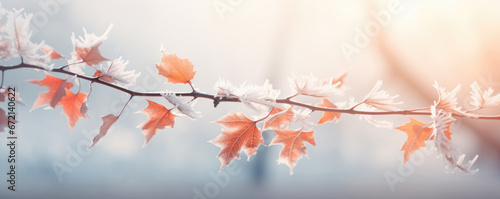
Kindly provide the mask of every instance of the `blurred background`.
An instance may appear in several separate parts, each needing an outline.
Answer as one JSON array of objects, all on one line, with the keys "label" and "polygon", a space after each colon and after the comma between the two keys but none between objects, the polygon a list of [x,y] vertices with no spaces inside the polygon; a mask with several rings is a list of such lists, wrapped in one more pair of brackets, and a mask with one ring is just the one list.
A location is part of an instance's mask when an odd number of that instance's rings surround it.
[{"label": "blurred background", "polygon": [[[193,84],[203,92],[214,93],[213,86],[221,76],[236,85],[245,83],[262,85],[267,78],[277,88],[282,90],[280,97],[291,95],[286,78],[293,73],[328,78],[348,72],[345,83],[348,88],[344,97],[332,99],[337,102],[346,101],[352,96],[359,101],[368,93],[378,79],[384,81],[382,88],[392,94],[399,94],[404,108],[417,108],[430,105],[438,96],[432,85],[435,80],[450,91],[460,83],[459,103],[468,110],[470,84],[476,80],[483,89],[490,87],[500,91],[500,15],[500,2],[492,0],[463,1],[399,0],[319,0],[315,1],[297,0],[250,1],[236,0],[103,1],[93,0],[1,0],[2,6],[7,9],[22,9],[33,14],[33,42],[46,42],[68,58],[72,49],[71,34],[83,35],[83,28],[100,36],[110,24],[114,26],[106,41],[100,47],[102,54],[110,60],[121,56],[130,62],[127,68],[142,72],[136,84],[129,89],[140,91],[189,91],[189,86],[165,84],[166,79],[158,75],[154,64],[160,62],[160,48],[191,60],[197,71]],[[257,114],[240,103],[224,103],[214,109],[211,100],[198,100],[196,107],[204,116],[193,121],[185,117],[176,119],[175,129],[160,130],[145,148],[141,148],[145,138],[137,126],[147,118],[145,114],[134,114],[148,105],[144,98],[136,97],[126,108],[124,114],[92,150],[84,151],[101,125],[100,116],[119,113],[129,96],[101,85],[94,85],[89,104],[88,120],[80,119],[71,134],[61,108],[29,111],[38,94],[46,89],[25,81],[44,78],[43,72],[24,69],[6,72],[5,82],[19,89],[25,106],[18,105],[18,147],[17,192],[7,191],[7,181],[0,180],[0,198],[268,198],[497,198],[500,193],[500,123],[496,121],[479,121],[459,118],[452,130],[454,143],[469,159],[479,154],[475,167],[481,169],[476,175],[467,175],[459,171],[449,174],[443,172],[444,160],[436,158],[436,151],[422,150],[403,168],[402,163],[403,152],[399,151],[406,139],[406,134],[397,130],[376,128],[352,115],[343,115],[338,123],[329,123],[315,128],[316,147],[307,145],[310,159],[300,159],[291,176],[286,165],[276,165],[280,146],[260,147],[257,154],[248,161],[245,155],[219,174],[218,147],[208,142],[220,133],[221,127],[212,122],[231,111],[241,111],[248,115]],[[0,146],[0,172],[7,173],[7,146]],[[390,120],[398,127],[408,121],[407,116],[382,116],[375,119]],[[275,134],[266,130],[263,134],[268,144]],[[479,113],[496,115],[500,110],[490,109]],[[83,82],[82,90],[88,93],[88,82]],[[11,60],[2,65],[18,64],[19,60]],[[424,122],[429,122],[429,117],[415,117]],[[6,136],[0,136],[0,143],[7,143]],[[165,104],[165,99],[147,98]],[[322,115],[314,113],[313,122]],[[56,61],[56,67],[64,63]],[[94,72],[88,68],[87,75]]]}]

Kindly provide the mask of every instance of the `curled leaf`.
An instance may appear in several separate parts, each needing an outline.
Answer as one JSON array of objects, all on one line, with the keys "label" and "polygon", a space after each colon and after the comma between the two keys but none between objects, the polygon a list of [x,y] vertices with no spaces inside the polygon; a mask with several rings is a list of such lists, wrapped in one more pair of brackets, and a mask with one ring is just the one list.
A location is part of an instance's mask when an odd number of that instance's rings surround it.
[{"label": "curled leaf", "polygon": [[90,145],[87,149],[88,150],[94,146],[100,139],[106,135],[109,129],[116,121],[119,117],[112,114],[109,114],[100,118],[103,120],[103,123],[100,128],[99,134],[94,137]]}]

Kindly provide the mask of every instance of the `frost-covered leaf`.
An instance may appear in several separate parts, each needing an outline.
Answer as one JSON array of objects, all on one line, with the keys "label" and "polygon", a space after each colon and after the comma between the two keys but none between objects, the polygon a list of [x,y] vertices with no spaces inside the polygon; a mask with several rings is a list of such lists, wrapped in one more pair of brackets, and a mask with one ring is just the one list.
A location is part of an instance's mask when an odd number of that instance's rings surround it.
[{"label": "frost-covered leaf", "polygon": [[268,129],[281,130],[288,129],[290,124],[293,122],[295,114],[292,110],[292,106],[287,109],[281,109],[275,108],[271,111],[272,117],[269,118],[264,124],[263,129]]},{"label": "frost-covered leaf", "polygon": [[500,94],[499,94],[492,96],[494,91],[491,87],[484,91],[483,92],[476,81],[471,84],[471,87],[472,91],[470,92],[472,99],[472,101],[470,101],[470,105],[477,109],[485,108],[490,107],[494,107],[500,105]]},{"label": "frost-covered leaf", "polygon": [[315,146],[315,142],[313,134],[313,131],[303,131],[303,128],[298,130],[275,130],[277,136],[271,142],[272,145],[280,144],[283,145],[278,161],[278,164],[283,164],[287,165],[290,169],[290,175],[293,174],[293,170],[298,160],[302,158],[303,155],[307,157],[307,151],[305,145],[306,142]]},{"label": "frost-covered leaf", "polygon": [[[50,55],[46,54],[45,53],[41,54],[41,48],[44,44],[43,40],[40,44],[33,43],[31,40],[32,32],[30,28],[30,23],[33,15],[24,13],[23,9],[19,10],[15,10],[8,12],[7,17],[8,20],[4,30],[5,30],[7,37],[11,42],[11,51],[9,56],[5,55],[7,51],[3,48],[2,55],[4,59],[19,57],[19,55],[24,63],[30,64],[42,67],[47,70],[51,70],[54,64],[49,64],[51,60]],[[9,45],[4,44],[4,48]]]},{"label": "frost-covered leaf", "polygon": [[94,77],[100,77],[101,80],[106,81],[110,83],[120,82],[127,86],[131,86],[135,84],[137,78],[139,77],[140,73],[135,74],[135,70],[127,71],[125,71],[125,67],[127,66],[129,62],[122,59],[122,57],[119,57],[119,58],[107,63],[107,67],[101,66],[99,71],[98,69],[94,75]]},{"label": "frost-covered leaf", "polygon": [[9,60],[11,58],[12,50],[12,42],[8,39],[0,35],[0,59],[7,60]]},{"label": "frost-covered leaf", "polygon": [[364,103],[376,108],[383,110],[390,111],[394,111],[398,110],[396,106],[397,105],[402,104],[402,102],[394,102],[394,99],[398,97],[398,95],[390,96],[387,92],[383,90],[379,90],[382,84],[382,80],[379,80],[375,85],[368,95],[367,95],[363,101]]},{"label": "frost-covered leaf", "polygon": [[180,98],[175,95],[175,93],[168,92],[163,94],[163,97],[173,105],[174,105],[176,110],[192,119],[194,119],[198,117],[201,117],[200,112],[197,111],[193,108],[196,102],[197,101],[190,101],[186,99]]},{"label": "frost-covered leaf", "polygon": [[433,120],[432,126],[433,130],[432,136],[434,137],[435,146],[438,150],[438,154],[446,160],[448,164],[444,170],[448,172],[453,172],[457,168],[461,170],[466,173],[475,173],[479,170],[472,170],[470,169],[478,156],[476,155],[473,160],[464,165],[462,165],[465,154],[460,154],[453,144],[451,138],[450,128],[455,120],[450,113],[445,112],[441,110],[437,111],[435,106],[431,106],[431,117]]},{"label": "frost-covered leaf", "polygon": [[461,110],[461,107],[458,106],[456,95],[462,86],[458,85],[455,89],[450,92],[446,92],[444,88],[438,86],[437,80],[433,86],[438,92],[439,97],[437,102],[435,102],[435,105],[437,109],[442,109],[447,112],[466,116],[470,114],[468,114]]},{"label": "frost-covered leaf", "polygon": [[75,51],[71,54],[75,57],[71,59],[75,62],[79,61],[83,62],[90,66],[97,65],[104,61],[108,61],[108,59],[104,58],[101,54],[98,48],[102,43],[102,42],[106,40],[109,33],[113,25],[111,24],[102,36],[97,36],[93,33],[87,33],[86,29],[83,29],[85,36],[76,38],[74,32],[71,37],[71,38]]},{"label": "frost-covered leaf", "polygon": [[234,159],[239,159],[241,151],[244,151],[249,159],[252,156],[256,154],[257,150],[260,145],[265,145],[263,137],[261,132],[256,125],[257,121],[251,120],[241,113],[232,112],[214,122],[224,127],[221,134],[214,139],[210,141],[212,143],[217,146],[221,148],[221,151],[218,156],[217,156],[221,163],[221,170],[225,167],[229,165]]},{"label": "frost-covered leaf", "polygon": [[243,84],[238,87],[234,86],[228,81],[223,79],[219,79],[219,81],[215,84],[214,88],[217,92],[216,97],[223,98],[223,97],[230,98],[236,98],[249,107],[255,110],[260,111],[264,110],[265,108],[277,106],[275,102],[280,92],[277,90],[273,89],[271,84],[267,80],[262,86]]},{"label": "frost-covered leaf", "polygon": [[325,98],[330,97],[334,95],[341,95],[344,93],[338,87],[342,82],[338,82],[335,84],[322,84],[320,80],[312,75],[308,76],[303,75],[298,77],[292,74],[293,76],[288,78],[291,89],[297,94],[316,97]]}]

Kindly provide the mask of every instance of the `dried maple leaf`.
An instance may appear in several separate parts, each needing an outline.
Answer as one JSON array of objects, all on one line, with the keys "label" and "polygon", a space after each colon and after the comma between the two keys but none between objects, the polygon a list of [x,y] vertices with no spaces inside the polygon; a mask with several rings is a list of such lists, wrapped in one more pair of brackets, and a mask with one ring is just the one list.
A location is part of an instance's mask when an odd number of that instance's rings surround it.
[{"label": "dried maple leaf", "polygon": [[156,133],[158,129],[163,129],[167,127],[173,128],[174,124],[174,120],[177,116],[170,111],[173,109],[168,109],[164,106],[153,101],[147,100],[148,106],[140,112],[145,114],[149,117],[147,120],[139,125],[138,128],[142,128],[142,131],[145,136],[145,142],[143,148]]},{"label": "dried maple leaf", "polygon": [[433,129],[429,127],[428,127],[423,123],[413,118],[409,117],[410,121],[410,122],[405,124],[405,125],[395,128],[404,132],[408,135],[408,137],[401,150],[405,151],[404,154],[404,163],[406,163],[409,159],[412,153],[413,153],[417,150],[422,147],[425,147],[425,141],[428,140],[431,135],[433,131]]},{"label": "dried maple leaf", "polygon": [[73,34],[71,38],[73,44],[75,48],[75,51],[71,53],[74,57],[74,61],[80,60],[88,65],[92,66],[97,65],[104,61],[108,61],[108,59],[104,58],[101,54],[98,48],[102,43],[102,42],[106,40],[109,33],[112,27],[112,23],[102,36],[97,36],[92,33],[88,33],[84,28],[84,36],[77,37]]},{"label": "dried maple leaf", "polygon": [[229,165],[234,159],[239,159],[241,151],[244,151],[249,159],[252,155],[256,154],[259,145],[265,145],[263,137],[261,132],[256,125],[257,121],[251,120],[241,113],[231,112],[221,118],[215,122],[225,128],[219,136],[209,142],[221,148],[219,155],[217,156],[221,163],[221,170],[225,167]]},{"label": "dried maple leaf", "polygon": [[[320,119],[317,124],[322,124],[326,122],[333,121],[336,119],[340,119],[341,113],[327,112],[325,111]],[[317,106],[327,108],[337,108],[337,106],[329,101],[328,99],[322,99],[322,103],[319,103],[315,105]]]},{"label": "dried maple leaf", "polygon": [[314,131],[305,132],[301,129],[297,130],[274,130],[278,136],[274,138],[271,142],[272,145],[278,144],[282,144],[283,146],[279,157],[278,164],[286,164],[290,169],[290,174],[293,174],[293,168],[296,164],[298,160],[302,158],[302,154],[307,157],[307,151],[305,145],[305,141],[315,146],[315,141],[313,135]]},{"label": "dried maple leaf", "polygon": [[88,65],[91,66],[97,65],[104,61],[108,61],[108,59],[104,58],[98,49],[98,47],[102,44],[100,43],[96,45],[89,48],[81,47],[75,47],[75,51],[73,53],[79,61],[80,60]]},{"label": "dried maple leaf", "polygon": [[[271,115],[273,115],[273,117],[269,118],[264,124],[263,128],[264,130],[269,129],[287,129],[292,121],[293,121],[295,115],[293,111],[292,110],[292,106],[285,111],[282,110],[284,109],[277,109],[273,108],[272,112],[271,110]],[[274,115],[273,113],[274,110]]]},{"label": "dried maple leaf", "polygon": [[116,121],[119,117],[112,114],[109,114],[100,118],[103,120],[103,123],[100,128],[99,134],[94,137],[90,145],[87,149],[88,150],[94,146],[100,139],[106,135],[109,129]]},{"label": "dried maple leaf", "polygon": [[181,83],[186,84],[190,83],[197,71],[193,71],[194,66],[187,58],[183,59],[179,58],[176,54],[168,54],[162,51],[161,63],[156,64],[159,74],[167,78],[169,83],[170,82],[174,84]]},{"label": "dried maple leaf", "polygon": [[49,90],[48,92],[40,93],[39,96],[36,101],[35,101],[31,110],[33,110],[37,108],[46,104],[48,104],[53,108],[57,107],[56,106],[62,99],[66,94],[65,89],[70,89],[73,85],[65,80],[66,79],[60,79],[54,76],[52,76],[46,73],[46,77],[40,81],[36,80],[31,80],[28,82],[36,84],[40,86],[44,86],[48,88]]},{"label": "dried maple leaf", "polygon": [[80,117],[84,117],[81,113],[80,109],[87,95],[85,93],[79,92],[76,94],[73,93],[69,90],[67,89],[65,90],[66,94],[62,99],[57,105],[62,105],[63,107],[63,112],[67,117],[71,132],[77,121]]}]

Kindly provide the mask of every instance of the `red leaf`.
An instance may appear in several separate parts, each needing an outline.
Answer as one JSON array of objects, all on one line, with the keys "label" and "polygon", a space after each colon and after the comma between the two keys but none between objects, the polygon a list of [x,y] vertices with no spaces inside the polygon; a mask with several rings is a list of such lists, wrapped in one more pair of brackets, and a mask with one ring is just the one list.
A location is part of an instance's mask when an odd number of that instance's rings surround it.
[{"label": "red leaf", "polygon": [[101,125],[99,134],[94,137],[90,145],[87,149],[88,150],[94,146],[100,139],[106,135],[109,129],[116,121],[119,117],[112,114],[109,114],[100,118],[103,120],[103,124]]},{"label": "red leaf", "polygon": [[63,112],[67,117],[71,132],[77,121],[80,117],[83,117],[80,110],[83,103],[86,98],[86,94],[80,92],[76,94],[72,93],[70,90],[66,89],[66,95],[62,99],[57,105],[62,105],[63,107]]},{"label": "red leaf", "polygon": [[256,125],[257,121],[252,121],[244,115],[245,114],[232,112],[224,116],[215,122],[225,128],[219,136],[209,142],[221,148],[221,151],[218,156],[217,156],[221,163],[221,170],[225,167],[229,165],[234,159],[239,159],[241,151],[244,151],[248,157],[248,159],[257,152],[259,145],[265,145],[263,137],[261,132]]},{"label": "red leaf", "polygon": [[[292,110],[292,106],[285,111],[282,111],[278,113],[274,114],[274,116],[268,119],[264,124],[263,129],[287,129],[292,121],[294,117],[294,114]],[[280,110],[278,109],[275,110],[274,107],[271,113],[272,116],[273,111],[276,112]]]},{"label": "red leaf", "polygon": [[46,73],[46,77],[40,81],[36,80],[31,80],[28,82],[36,84],[40,86],[44,86],[48,88],[49,90],[50,91],[44,93],[40,93],[31,110],[33,110],[41,106],[48,104],[54,109],[66,94],[65,89],[70,89],[73,85],[65,80],[66,79],[60,79],[54,76],[52,76]]},{"label": "red leaf", "polygon": [[[340,119],[341,114],[340,113],[328,112],[325,111],[320,119],[317,124],[322,124],[326,122],[333,121],[336,119]],[[336,106],[327,99],[322,99],[322,103],[316,104],[316,106],[327,108],[337,108],[337,106]]]},{"label": "red leaf", "polygon": [[92,66],[97,65],[104,61],[108,61],[109,60],[103,57],[98,49],[98,47],[102,44],[100,43],[99,43],[90,48],[75,47],[75,51],[72,54],[76,56],[78,60],[82,60],[83,63],[84,61],[87,65]]},{"label": "red leaf", "polygon": [[156,133],[158,129],[163,129],[166,127],[174,128],[174,120],[177,116],[170,111],[173,109],[168,109],[164,106],[152,101],[148,100],[148,107],[141,111],[140,112],[148,115],[148,119],[144,122],[139,125],[138,128],[142,128],[142,131],[145,136],[145,142],[143,148]]},{"label": "red leaf", "polygon": [[427,125],[413,118],[409,117],[410,121],[410,122],[405,124],[405,125],[395,128],[404,132],[409,136],[401,149],[401,150],[405,151],[404,154],[404,163],[406,163],[409,159],[412,153],[413,153],[417,150],[422,147],[425,147],[425,141],[428,140],[433,131],[433,129],[424,125]]},{"label": "red leaf", "polygon": [[170,82],[174,84],[181,83],[185,84],[190,83],[197,71],[193,71],[194,66],[187,58],[181,59],[175,54],[169,54],[162,52],[161,64],[156,64],[159,74],[167,78],[169,83]]},{"label": "red leaf", "polygon": [[302,154],[307,157],[307,153],[305,145],[305,141],[315,146],[315,140],[313,135],[314,131],[305,132],[301,130],[274,130],[278,136],[274,138],[271,142],[271,144],[282,144],[283,146],[282,150],[281,150],[278,162],[280,164],[286,164],[290,169],[290,174],[293,174],[293,168],[296,164],[298,160],[302,158]]}]

